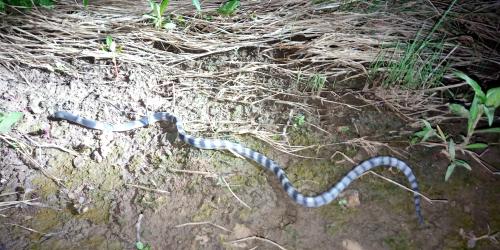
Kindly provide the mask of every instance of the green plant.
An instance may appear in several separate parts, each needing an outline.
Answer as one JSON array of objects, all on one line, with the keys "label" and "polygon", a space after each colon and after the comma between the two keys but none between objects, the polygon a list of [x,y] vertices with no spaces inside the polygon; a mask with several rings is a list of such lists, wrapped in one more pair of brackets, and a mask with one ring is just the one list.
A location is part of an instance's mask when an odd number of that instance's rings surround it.
[{"label": "green plant", "polygon": [[[149,0],[150,7],[151,9],[151,13],[149,14],[144,15],[152,20],[156,29],[164,28],[167,29],[171,29],[175,28],[175,24],[168,18],[165,20],[163,16],[170,2],[170,0],[162,0],[161,3],[158,3],[154,0]],[[199,0],[192,0],[192,3],[195,7],[198,12],[202,11],[201,10],[201,5]]]},{"label": "green plant", "polygon": [[220,7],[217,10],[218,13],[224,15],[233,15],[236,11],[240,5],[240,0],[228,0]]},{"label": "green plant", "polygon": [[199,1],[200,0],[192,0],[192,3],[195,7],[198,12],[201,12],[201,5]]},{"label": "green plant", "polygon": [[157,2],[153,0],[149,0],[150,7],[151,9],[151,13],[146,15],[145,16],[151,19],[153,22],[156,29],[165,28],[169,28],[170,24],[170,22],[164,20],[164,19],[163,15],[167,8],[169,4],[170,0],[162,0],[161,3],[157,3]]},{"label": "green plant", "polygon": [[310,89],[313,91],[319,91],[324,88],[326,82],[326,78],[324,75],[320,74],[314,74],[310,79],[308,84]]},{"label": "green plant", "polygon": [[10,131],[13,125],[21,119],[22,119],[23,115],[23,113],[19,112],[10,112],[4,113],[6,112],[0,112],[0,133],[5,133]]},{"label": "green plant", "polygon": [[487,115],[488,125],[490,128],[493,124],[495,110],[500,106],[500,87],[489,89],[486,94],[481,89],[481,88],[477,82],[461,72],[456,72],[455,75],[468,83],[473,89],[475,94],[469,110],[460,104],[450,104],[449,107],[451,113],[464,117],[468,119],[466,135],[461,137],[462,141],[458,146],[454,141],[454,140],[445,135],[438,125],[435,130],[428,121],[423,121],[424,125],[423,129],[415,133],[414,136],[424,142],[430,138],[436,136],[441,140],[446,149],[445,153],[447,154],[450,160],[445,176],[445,182],[449,179],[457,166],[461,166],[471,171],[470,165],[466,161],[456,158],[456,151],[467,152],[476,149],[484,149],[488,147],[488,144],[484,143],[470,143],[473,135],[477,133],[500,133],[500,127],[475,130],[475,129],[483,114]]},{"label": "green plant", "polygon": [[33,6],[41,6],[46,8],[50,8],[54,6],[54,1],[52,0],[0,0],[0,12],[6,11],[5,10],[6,6],[11,6],[17,8],[31,9]]},{"label": "green plant", "polygon": [[302,128],[305,124],[305,116],[302,114],[296,114],[298,115],[294,116],[292,126],[294,127],[292,128],[298,129]]},{"label": "green plant", "polygon": [[[421,34],[422,30],[419,31],[411,43],[399,42],[389,45],[381,51],[370,67],[369,75],[370,79],[374,79],[378,72],[388,71],[387,75],[383,76],[382,85],[387,87],[391,85],[400,84],[410,88],[428,88],[440,84],[443,76],[448,69],[446,61],[447,57],[442,58],[445,45],[444,40],[438,41],[433,40],[433,35],[443,22],[455,4],[457,0],[454,0],[448,7],[448,8],[425,37]],[[389,50],[393,50],[392,55],[388,56]]]},{"label": "green plant", "polygon": [[135,245],[137,250],[150,250],[152,249],[150,245],[147,243],[145,244],[140,241],[137,241]]},{"label": "green plant", "polygon": [[110,52],[112,53],[112,61],[114,66],[115,72],[115,77],[118,77],[118,66],[116,58],[119,52],[120,54],[123,50],[123,47],[120,45],[116,45],[118,44],[114,41],[113,40],[112,36],[109,35],[106,37],[105,44],[102,48],[103,51]]}]

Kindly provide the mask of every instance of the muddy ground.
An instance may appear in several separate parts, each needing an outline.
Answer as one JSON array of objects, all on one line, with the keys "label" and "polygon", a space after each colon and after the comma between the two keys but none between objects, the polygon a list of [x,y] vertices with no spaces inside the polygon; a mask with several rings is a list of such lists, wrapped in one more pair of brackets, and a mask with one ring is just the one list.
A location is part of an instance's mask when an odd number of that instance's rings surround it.
[{"label": "muddy ground", "polygon": [[[66,2],[52,10],[36,10],[22,17],[25,23],[17,23],[15,18],[3,16],[2,40],[9,42],[16,35],[26,40],[0,49],[4,61],[0,66],[0,111],[23,111],[24,117],[8,135],[17,147],[1,142],[0,187],[2,204],[18,201],[0,211],[0,249],[134,249],[138,239],[156,249],[401,249],[464,249],[468,241],[459,231],[480,236],[500,229],[499,179],[477,164],[469,171],[458,168],[447,183],[443,178],[449,160],[439,149],[410,144],[411,134],[419,128],[418,116],[410,120],[386,101],[391,96],[407,107],[419,102],[411,92],[397,89],[365,88],[368,79],[357,71],[356,65],[367,64],[366,55],[376,56],[376,50],[359,51],[347,35],[368,40],[361,32],[350,32],[349,27],[336,26],[335,13],[310,11],[329,24],[313,23],[314,16],[289,14],[304,7],[299,1],[268,6],[269,10],[254,8],[235,17],[213,17],[190,22],[191,5],[173,3],[173,12],[187,16],[172,32],[156,31],[142,15],[144,10],[130,10],[126,1],[104,1],[86,10]],[[424,226],[417,224],[411,193],[373,174],[367,173],[348,187],[345,196],[322,208],[305,208],[295,204],[284,192],[275,176],[257,165],[226,152],[199,150],[178,141],[172,124],[159,124],[132,131],[113,133],[91,130],[51,117],[56,110],[67,110],[84,117],[116,123],[132,120],[157,111],[171,112],[184,120],[187,133],[206,138],[222,138],[244,144],[278,161],[301,192],[314,195],[333,185],[358,162],[376,155],[389,154],[407,161],[415,172],[423,194],[435,201],[423,203]],[[102,50],[106,34],[111,34],[123,52],[113,53]],[[481,156],[492,166],[500,165],[498,144]],[[379,169],[377,173],[405,185],[405,177],[395,170]],[[314,75],[325,76],[326,82],[322,90],[313,90],[310,85]],[[499,245],[487,239],[477,241],[476,249],[499,249]],[[313,51],[326,48],[333,55],[349,55],[348,60],[335,59]],[[445,120],[443,127],[465,127],[465,119]],[[267,21],[277,18],[283,12],[284,20],[278,20],[269,31]],[[322,44],[326,38],[336,40],[336,47]],[[213,11],[216,4],[206,3],[206,12]],[[488,138],[493,143],[499,143],[499,138]],[[40,23],[41,28],[33,28],[32,23]],[[286,17],[299,24],[286,23]]]}]

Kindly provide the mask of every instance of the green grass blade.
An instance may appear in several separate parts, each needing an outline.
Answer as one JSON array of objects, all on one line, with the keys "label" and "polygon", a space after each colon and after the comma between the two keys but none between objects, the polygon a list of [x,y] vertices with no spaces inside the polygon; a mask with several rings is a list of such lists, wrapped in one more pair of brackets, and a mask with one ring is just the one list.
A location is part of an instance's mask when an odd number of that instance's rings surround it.
[{"label": "green grass blade", "polygon": [[457,166],[461,166],[465,168],[470,171],[472,170],[470,165],[465,161],[463,160],[459,160],[459,159],[455,161],[455,162]]},{"label": "green grass blade", "polygon": [[468,110],[463,106],[459,104],[449,104],[448,107],[449,107],[449,111],[453,114],[464,118],[468,118],[469,116],[469,110]]},{"label": "green grass blade", "polygon": [[469,116],[467,129],[468,133],[466,134],[470,134],[474,129],[473,125],[474,127],[475,122],[478,117],[479,111],[479,96],[477,95],[475,95],[472,103],[470,108],[470,112]]},{"label": "green grass blade", "polygon": [[230,15],[234,14],[234,13],[240,5],[240,0],[229,0],[222,6],[216,11],[219,13],[225,15]]},{"label": "green grass blade", "polygon": [[22,119],[23,115],[23,113],[21,112],[7,112],[9,113],[0,112],[0,133],[5,133],[11,130],[12,126],[21,119]]},{"label": "green grass blade", "polygon": [[500,127],[496,128],[490,128],[477,130],[473,131],[476,133],[474,134],[479,133],[500,133]]},{"label": "green grass blade", "polygon": [[494,119],[494,115],[495,109],[492,107],[487,107],[486,105],[482,105],[483,107],[483,111],[486,115],[488,119],[488,124],[490,127],[493,123]]},{"label": "green grass blade", "polygon": [[488,90],[486,96],[486,100],[485,104],[490,107],[497,108],[500,106],[500,87],[496,87]]},{"label": "green grass blade", "polygon": [[486,96],[477,82],[462,72],[461,72],[458,71],[453,74],[463,80],[472,87],[476,95],[479,96],[483,104],[486,100]]},{"label": "green grass blade", "polygon": [[167,8],[169,4],[170,0],[162,0],[161,4],[160,5],[159,11],[159,15],[162,16]]},{"label": "green grass blade", "polygon": [[469,144],[464,147],[467,149],[484,149],[488,147],[488,144],[482,143],[472,143],[474,144]]},{"label": "green grass blade", "polygon": [[195,7],[198,12],[201,12],[201,5],[199,0],[192,0],[192,3]]},{"label": "green grass blade", "polygon": [[455,155],[456,153],[455,148],[455,144],[453,140],[451,138],[448,143],[448,152],[450,156],[452,162],[453,161],[455,160]]},{"label": "green grass blade", "polygon": [[452,174],[456,166],[456,165],[453,161],[448,167],[445,174],[445,181],[449,181],[448,180]]}]

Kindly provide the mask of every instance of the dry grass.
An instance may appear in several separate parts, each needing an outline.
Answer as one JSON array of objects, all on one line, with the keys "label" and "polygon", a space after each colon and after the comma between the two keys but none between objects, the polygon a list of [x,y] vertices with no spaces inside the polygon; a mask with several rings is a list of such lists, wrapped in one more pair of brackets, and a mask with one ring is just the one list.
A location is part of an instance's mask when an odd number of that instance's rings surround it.
[{"label": "dry grass", "polygon": [[[122,1],[93,2],[86,11],[72,1],[62,1],[52,10],[37,9],[27,13],[3,16],[0,28],[0,63],[14,71],[19,64],[79,77],[97,64],[112,68],[111,62],[115,57],[119,67],[126,64],[143,65],[173,73],[165,76],[165,81],[150,87],[160,93],[165,86],[173,86],[172,101],[175,108],[176,97],[194,90],[217,101],[250,106],[266,102],[281,105],[312,116],[309,126],[321,133],[330,133],[318,114],[320,109],[342,109],[346,112],[356,112],[368,105],[376,108],[381,103],[411,125],[416,126],[419,118],[426,116],[428,121],[443,121],[447,112],[439,94],[424,91],[388,90],[354,91],[346,90],[331,92],[339,84],[366,79],[368,66],[375,60],[381,49],[398,41],[411,41],[419,29],[429,30],[447,7],[446,3],[438,1],[426,1],[422,4],[411,3],[381,7],[372,12],[313,4],[309,1],[260,1],[246,2],[236,16],[228,18],[216,15],[215,10],[220,6],[214,1],[203,1],[203,15],[196,14],[190,2],[172,2],[169,10],[178,27],[173,31],[157,30],[143,15],[149,10],[145,2]],[[477,76],[488,78],[492,75],[485,72],[492,66],[500,64],[498,52],[490,49],[489,44],[498,39],[498,21],[488,12],[499,5],[494,1],[488,1],[479,8],[469,3],[458,4],[449,21],[436,33],[448,35],[442,55],[452,67],[468,67],[481,62],[484,72],[477,68]],[[201,121],[191,120],[187,125],[189,132],[203,132],[248,134],[268,143],[278,150],[294,156],[312,157],[302,152],[338,145],[321,142],[314,145],[293,145],[288,142],[286,130],[291,124],[277,122],[269,126],[259,125],[250,120],[228,121]],[[332,85],[314,94],[292,86],[299,78],[308,79],[320,72]],[[201,70],[189,65],[198,60],[222,55],[228,56],[224,70]],[[375,154],[379,147],[388,147],[397,155],[403,155],[375,138],[363,138],[340,143],[365,148],[369,154]],[[231,53],[248,49],[265,59],[258,61],[242,61],[237,57],[230,57]],[[107,34],[124,49],[119,53],[102,51]],[[349,105],[342,100],[346,94],[364,101],[367,105]],[[477,41],[470,36],[455,36],[465,30],[478,37]],[[182,79],[198,79],[197,85]],[[280,80],[273,83],[264,82],[272,78]]]}]

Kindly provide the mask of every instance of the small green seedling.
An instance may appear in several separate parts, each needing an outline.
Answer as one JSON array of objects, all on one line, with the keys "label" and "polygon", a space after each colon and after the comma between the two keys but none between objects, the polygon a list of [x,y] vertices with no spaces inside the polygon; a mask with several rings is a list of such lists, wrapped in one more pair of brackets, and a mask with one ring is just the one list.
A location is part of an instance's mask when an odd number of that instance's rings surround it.
[{"label": "small green seedling", "polygon": [[[491,127],[493,123],[495,110],[500,106],[500,87],[493,88],[488,90],[486,95],[482,90],[478,83],[472,79],[468,76],[461,72],[456,72],[455,75],[465,81],[474,89],[475,95],[469,110],[467,110],[464,108],[458,108],[455,106],[451,109],[452,113],[455,110],[459,109],[459,115],[466,116],[464,115],[468,115],[467,134],[464,140],[464,144],[468,145],[470,139],[475,132],[481,132],[481,130],[475,131],[477,124],[481,118],[484,112],[486,116],[488,121],[488,125]],[[500,127],[495,129],[489,129],[489,132],[500,132]]]},{"label": "small green seedling", "polygon": [[135,245],[137,250],[150,250],[152,249],[150,245],[147,243],[145,244],[140,241],[137,241]]},{"label": "small green seedling", "polygon": [[49,9],[53,7],[54,5],[54,0],[0,0],[0,12],[4,12],[7,5],[20,9],[30,9],[34,6],[40,6]]},{"label": "small green seedling", "polygon": [[468,119],[466,136],[462,136],[462,142],[458,145],[450,138],[448,141],[448,136],[445,135],[439,126],[436,126],[436,131],[430,124],[430,123],[424,120],[424,126],[422,130],[414,133],[415,138],[411,141],[413,142],[419,139],[422,143],[434,136],[440,138],[446,148],[446,153],[450,160],[445,176],[445,181],[447,181],[453,173],[456,166],[461,166],[471,171],[470,165],[466,161],[456,158],[456,151],[466,152],[469,150],[480,149],[484,149],[488,147],[488,144],[484,143],[469,143],[473,135],[479,133],[500,133],[500,128],[491,128],[476,130],[476,127],[484,112],[488,121],[488,126],[492,126],[493,123],[495,110],[500,106],[500,87],[489,89],[485,95],[478,83],[460,71],[454,74],[468,83],[473,89],[475,93],[474,98],[469,109],[459,104],[450,104],[449,107],[451,113]]},{"label": "small green seedling", "polygon": [[348,204],[348,202],[346,198],[343,198],[338,200],[338,205],[344,208],[346,208]]},{"label": "small green seedling", "polygon": [[310,79],[309,83],[309,87],[310,87],[312,91],[319,91],[324,88],[326,82],[326,78],[324,75],[320,74],[314,74]]},{"label": "small green seedling", "polygon": [[10,112],[4,113],[6,112],[0,112],[0,133],[6,133],[10,131],[15,123],[22,119],[23,115],[23,113],[19,112]]},{"label": "small green seedling", "polygon": [[234,14],[240,5],[240,0],[228,0],[228,1],[224,3],[221,7],[217,9],[217,12],[220,14],[228,16]]},{"label": "small green seedling", "polygon": [[197,11],[197,12],[201,12],[201,5],[199,0],[192,0],[192,3],[195,7]]},{"label": "small green seedling", "polygon": [[303,114],[300,114],[296,115],[293,119],[293,127],[297,129],[302,128],[305,124],[305,116]]},{"label": "small green seedling", "polygon": [[123,48],[121,45],[117,45],[117,44],[109,34],[106,38],[105,44],[102,48],[103,51],[111,52],[112,54],[112,61],[114,65],[115,73],[115,77],[118,77],[118,66],[116,58],[119,52],[120,54],[123,50]]},{"label": "small green seedling", "polygon": [[471,172],[471,168],[469,164],[465,161],[460,159],[456,159],[455,157],[456,153],[455,148],[455,142],[451,138],[448,142],[448,154],[450,158],[450,163],[447,168],[445,175],[445,181],[448,181],[456,166],[461,166],[465,168]]},{"label": "small green seedling", "polygon": [[154,25],[156,29],[164,28],[166,24],[170,23],[169,22],[165,22],[163,15],[167,8],[169,4],[170,0],[162,0],[160,4],[155,1],[151,0],[149,2],[152,11],[150,14],[144,15],[147,17],[153,20]]}]

